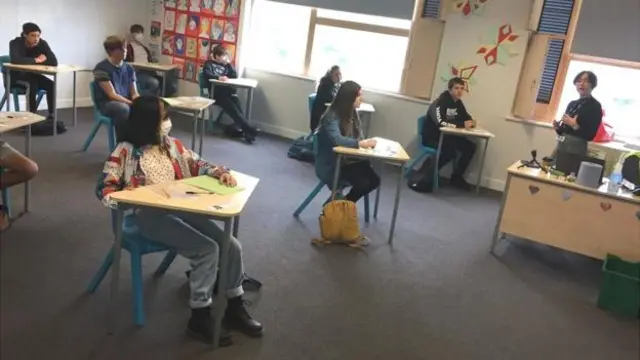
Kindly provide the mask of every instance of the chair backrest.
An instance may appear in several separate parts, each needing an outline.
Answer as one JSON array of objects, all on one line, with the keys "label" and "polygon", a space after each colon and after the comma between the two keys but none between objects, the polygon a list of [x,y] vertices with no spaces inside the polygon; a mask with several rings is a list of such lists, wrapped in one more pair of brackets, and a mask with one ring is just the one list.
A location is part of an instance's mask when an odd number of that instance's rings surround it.
[{"label": "chair backrest", "polygon": [[316,97],[316,93],[313,93],[308,96],[308,103],[309,111],[311,114],[313,107],[313,105],[315,101]]},{"label": "chair backrest", "polygon": [[90,97],[92,101],[93,104],[94,118],[95,121],[99,121],[100,116],[101,117],[105,117],[100,111],[97,104],[95,94],[99,85],[94,81],[93,80],[90,84]]},{"label": "chair backrest", "polygon": [[421,144],[423,140],[422,138],[422,135],[426,119],[426,115],[422,115],[417,119],[418,137],[420,141]]},{"label": "chair backrest", "polygon": [[206,84],[204,76],[202,71],[201,70],[198,74],[198,80],[200,91],[200,96],[204,97],[208,97],[209,93],[209,89],[208,84]]},{"label": "chair backrest", "polygon": [[5,78],[4,69],[2,65],[4,63],[9,63],[10,61],[10,56],[8,55],[4,55],[0,56],[0,73],[3,77],[3,83],[4,85]]}]

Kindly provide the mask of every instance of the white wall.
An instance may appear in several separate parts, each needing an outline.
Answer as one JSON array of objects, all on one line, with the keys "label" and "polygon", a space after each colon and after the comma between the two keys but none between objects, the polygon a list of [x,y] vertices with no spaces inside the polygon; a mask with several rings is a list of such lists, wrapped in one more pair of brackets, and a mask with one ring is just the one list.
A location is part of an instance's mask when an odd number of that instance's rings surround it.
[{"label": "white wall", "polygon": [[[20,34],[23,22],[35,22],[42,28],[42,37],[50,44],[60,63],[78,65],[93,69],[94,65],[105,57],[102,42],[107,36],[117,34],[124,35],[131,24],[140,23],[148,30],[149,24],[147,6],[148,0],[112,0],[108,1],[86,0],[33,0],[29,1],[11,0],[0,0],[0,54],[4,55],[9,53],[9,41]],[[59,107],[70,107],[72,95],[72,75],[63,74],[59,77],[57,102]],[[78,106],[91,106],[88,85],[92,78],[90,73],[79,73],[77,89]],[[0,89],[1,94],[5,89]]]}]

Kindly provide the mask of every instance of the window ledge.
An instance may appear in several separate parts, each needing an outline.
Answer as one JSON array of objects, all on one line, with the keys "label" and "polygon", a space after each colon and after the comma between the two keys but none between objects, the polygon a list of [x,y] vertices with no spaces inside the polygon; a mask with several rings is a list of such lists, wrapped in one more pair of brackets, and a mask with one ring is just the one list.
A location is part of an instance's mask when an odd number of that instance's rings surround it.
[{"label": "window ledge", "polygon": [[506,118],[507,121],[516,122],[530,125],[548,128],[553,128],[553,125],[549,122],[530,119],[526,119],[522,118],[512,115],[507,115]]}]

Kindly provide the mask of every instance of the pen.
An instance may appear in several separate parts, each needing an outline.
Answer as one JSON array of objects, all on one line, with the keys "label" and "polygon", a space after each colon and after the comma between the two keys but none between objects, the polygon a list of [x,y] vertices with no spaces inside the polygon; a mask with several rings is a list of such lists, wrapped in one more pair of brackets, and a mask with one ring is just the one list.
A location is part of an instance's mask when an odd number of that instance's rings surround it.
[{"label": "pen", "polygon": [[187,191],[184,193],[190,195],[207,194],[214,194],[216,193],[210,192],[199,192],[191,191]]}]

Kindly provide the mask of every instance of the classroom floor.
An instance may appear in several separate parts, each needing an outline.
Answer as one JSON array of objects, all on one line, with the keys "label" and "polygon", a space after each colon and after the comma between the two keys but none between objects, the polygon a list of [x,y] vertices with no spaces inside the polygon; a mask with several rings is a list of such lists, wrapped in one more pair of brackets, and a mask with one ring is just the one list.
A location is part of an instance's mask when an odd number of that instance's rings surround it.
[{"label": "classroom floor", "polygon": [[[266,336],[260,340],[234,335],[235,345],[215,352],[217,359],[320,360],[393,359],[496,360],[639,359],[640,337],[638,322],[616,318],[594,307],[599,285],[601,262],[523,241],[514,241],[502,246],[499,260],[487,253],[500,200],[496,194],[463,194],[446,188],[435,195],[419,195],[403,187],[394,247],[386,245],[397,169],[386,169],[379,219],[363,230],[374,242],[366,251],[336,247],[318,249],[309,244],[317,232],[317,215],[328,191],[311,204],[298,220],[290,216],[296,206],[317,183],[311,166],[286,158],[287,142],[264,136],[253,146],[208,135],[204,153],[206,158],[262,178],[241,220],[240,233],[247,272],[265,284],[259,294],[248,294],[252,313],[266,325]],[[147,326],[139,330],[132,325],[128,255],[124,256],[116,336],[105,336],[105,308],[108,298],[108,280],[94,296],[83,293],[112,242],[109,213],[93,195],[94,185],[106,154],[106,135],[101,131],[87,153],[78,152],[91,125],[91,111],[82,108],[78,127],[59,137],[34,138],[34,157],[41,169],[32,189],[32,212],[17,221],[0,240],[0,266],[0,357],[4,360],[33,359],[211,359],[211,349],[183,336],[188,314],[184,258],[175,262],[163,278],[155,279],[151,276],[161,257],[149,256],[144,259]],[[189,125],[174,117],[174,134],[190,142]],[[15,209],[22,209],[22,188],[12,189]],[[6,136],[15,148],[22,149],[22,135]],[[61,111],[62,118],[69,117],[69,111]]]}]

